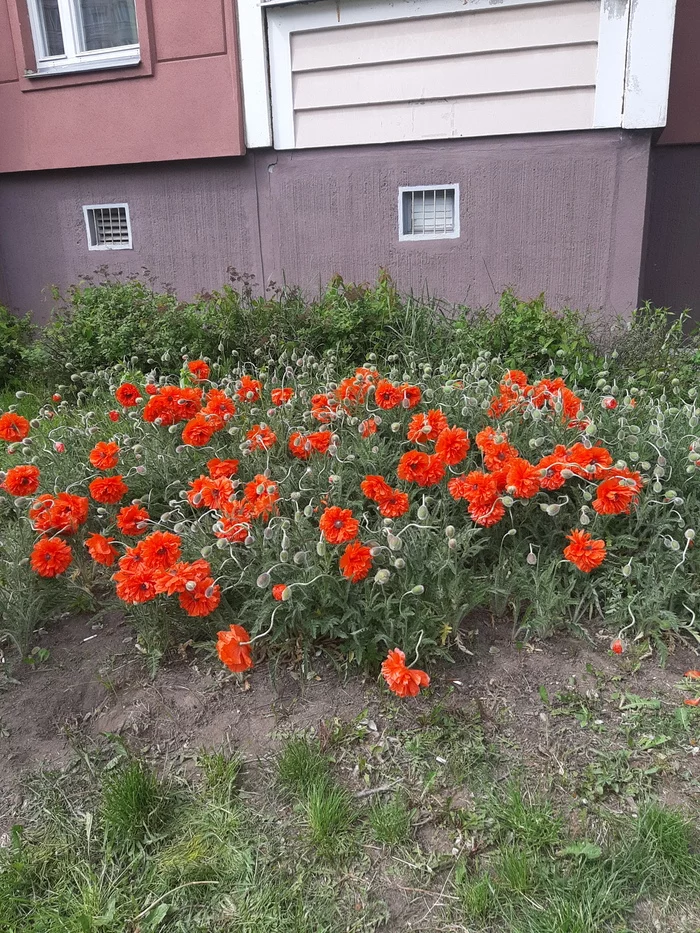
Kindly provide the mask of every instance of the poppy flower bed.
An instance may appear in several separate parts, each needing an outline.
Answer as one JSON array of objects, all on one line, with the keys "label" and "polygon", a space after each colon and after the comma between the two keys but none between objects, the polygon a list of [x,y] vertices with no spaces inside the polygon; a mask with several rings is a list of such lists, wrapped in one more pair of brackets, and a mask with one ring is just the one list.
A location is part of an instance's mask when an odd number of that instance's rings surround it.
[{"label": "poppy flower bed", "polygon": [[20,627],[22,605],[7,588],[21,586],[51,603],[60,591],[112,589],[134,620],[146,649],[181,639],[217,639],[218,656],[232,671],[247,671],[270,645],[296,642],[303,652],[320,643],[363,665],[379,665],[390,688],[400,695],[414,696],[430,679],[419,666],[459,645],[459,622],[478,606],[543,635],[564,623],[605,625],[620,645],[647,634],[662,645],[669,630],[696,634],[700,561],[694,543],[700,508],[700,443],[696,395],[652,398],[635,385],[618,386],[601,371],[596,391],[578,391],[574,378],[529,377],[483,355],[474,362],[447,359],[438,370],[396,357],[339,374],[331,358],[282,352],[255,365],[185,360],[179,384],[124,368],[72,376],[78,397],[60,387],[31,423],[12,411],[0,415],[3,510],[0,586],[6,588],[4,628]]}]

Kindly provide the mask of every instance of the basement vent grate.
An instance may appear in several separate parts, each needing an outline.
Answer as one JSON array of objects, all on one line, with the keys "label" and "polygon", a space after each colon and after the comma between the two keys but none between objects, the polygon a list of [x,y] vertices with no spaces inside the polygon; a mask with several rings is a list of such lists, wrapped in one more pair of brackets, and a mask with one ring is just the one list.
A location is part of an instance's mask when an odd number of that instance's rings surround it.
[{"label": "basement vent grate", "polygon": [[459,185],[436,187],[403,187],[399,189],[399,240],[417,240],[451,238],[459,237]]},{"label": "basement vent grate", "polygon": [[88,205],[83,207],[89,250],[132,249],[132,238],[128,204],[106,204],[104,205]]}]

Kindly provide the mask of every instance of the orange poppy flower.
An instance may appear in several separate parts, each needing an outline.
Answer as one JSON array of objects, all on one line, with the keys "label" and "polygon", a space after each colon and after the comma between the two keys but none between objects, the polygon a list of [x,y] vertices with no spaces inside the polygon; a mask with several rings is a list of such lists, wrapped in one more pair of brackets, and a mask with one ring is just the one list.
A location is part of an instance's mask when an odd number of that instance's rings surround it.
[{"label": "orange poppy flower", "polygon": [[145,389],[146,393],[150,396],[157,394],[158,390],[158,386],[154,383],[148,381],[145,385]]},{"label": "orange poppy flower", "polygon": [[116,422],[118,421],[120,416],[118,411],[114,410],[110,410],[109,412],[108,410],[108,416],[112,422]]},{"label": "orange poppy flower", "polygon": [[336,506],[326,508],[319,522],[320,529],[327,541],[333,545],[343,544],[352,540],[356,537],[359,529],[359,521],[353,517],[351,510]]},{"label": "orange poppy flower", "polygon": [[243,543],[250,533],[253,514],[250,504],[246,501],[236,501],[227,505],[225,517],[220,518],[214,527],[216,537],[227,540],[231,543]]},{"label": "orange poppy flower", "polygon": [[249,443],[249,447],[250,451],[261,450],[267,451],[276,443],[277,437],[273,431],[266,425],[255,424],[246,434],[246,438]]},{"label": "orange poppy flower", "polygon": [[210,477],[200,477],[198,482],[197,491],[200,497],[198,506],[219,511],[225,511],[230,501],[234,494],[233,484],[230,480],[224,477],[218,479],[214,479]]},{"label": "orange poppy flower", "polygon": [[370,548],[362,544],[358,541],[352,541],[346,547],[339,561],[339,567],[344,576],[353,583],[357,583],[366,578],[372,566],[372,558]]},{"label": "orange poppy flower", "polygon": [[40,475],[40,471],[35,465],[19,465],[9,469],[4,480],[0,486],[6,490],[9,494],[15,497],[26,496],[30,496],[34,494],[39,486]]},{"label": "orange poppy flower", "polygon": [[30,563],[33,570],[39,575],[46,578],[53,578],[65,572],[68,568],[72,560],[72,551],[69,545],[58,538],[41,537],[34,546],[31,555]]},{"label": "orange poppy flower", "polygon": [[203,559],[199,559],[193,562],[185,562],[177,561],[166,568],[157,571],[154,576],[157,593],[171,596],[185,592],[189,584],[196,584],[212,575],[209,563]]},{"label": "orange poppy flower", "polygon": [[266,477],[262,474],[258,474],[244,487],[244,496],[248,503],[253,518],[261,517],[265,522],[276,508],[276,503],[280,496],[277,483],[273,480]]},{"label": "orange poppy flower", "polygon": [[366,497],[374,501],[378,502],[383,498],[393,492],[392,488],[381,475],[367,475],[360,485],[363,493]]},{"label": "orange poppy flower", "polygon": [[271,392],[271,398],[274,405],[278,407],[290,401],[294,394],[294,389],[290,387],[283,388],[274,388]]},{"label": "orange poppy flower", "polygon": [[402,390],[396,387],[389,381],[385,379],[381,379],[377,384],[375,390],[375,399],[376,403],[381,409],[388,410],[392,409],[401,404],[403,398],[403,394]]},{"label": "orange poppy flower", "polygon": [[414,415],[410,421],[407,435],[409,440],[414,443],[424,444],[428,442],[437,440],[442,431],[448,428],[448,422],[446,417],[440,409],[432,409],[427,412]]},{"label": "orange poppy flower", "polygon": [[124,557],[119,562],[120,570],[112,576],[116,584],[116,594],[119,599],[129,604],[141,604],[155,599],[157,595],[156,580],[157,570],[147,566],[142,562],[137,564],[129,569],[123,569]]},{"label": "orange poppy flower", "polygon": [[27,419],[13,412],[9,412],[0,415],[0,439],[9,443],[21,441],[28,436],[30,429],[30,424]]},{"label": "orange poppy flower", "polygon": [[470,504],[468,508],[469,515],[475,523],[483,527],[490,527],[498,523],[503,517],[505,513],[505,507],[500,499],[495,499],[490,502]]},{"label": "orange poppy flower", "polygon": [[97,502],[105,504],[115,504],[119,502],[129,490],[126,484],[125,484],[121,475],[97,478],[90,483],[88,488],[91,496]]},{"label": "orange poppy flower", "polygon": [[414,451],[408,451],[402,455],[397,468],[397,475],[399,479],[409,482],[414,482],[419,483],[428,468],[430,463],[428,454],[422,451],[412,450]]},{"label": "orange poppy flower", "polygon": [[542,488],[551,491],[559,490],[566,482],[565,478],[561,475],[562,470],[570,467],[570,463],[567,450],[563,445],[557,445],[553,453],[542,458],[537,465],[538,470],[543,471],[540,478],[540,484]]},{"label": "orange poppy flower", "polygon": [[122,507],[117,515],[116,522],[118,528],[124,535],[131,536],[136,536],[144,534],[147,530],[149,518],[149,514],[146,509],[133,504]]},{"label": "orange poppy flower", "polygon": [[182,442],[187,445],[195,447],[202,447],[208,445],[217,429],[218,421],[214,421],[212,417],[204,414],[200,412],[187,422],[182,433]]},{"label": "orange poppy flower", "polygon": [[417,406],[422,401],[422,393],[420,387],[408,384],[403,384],[398,387],[402,395],[402,401],[409,410]]},{"label": "orange poppy flower", "polygon": [[253,403],[258,401],[261,396],[263,386],[261,382],[247,375],[242,375],[239,386],[236,391],[237,396],[242,402]]},{"label": "orange poppy flower", "polygon": [[622,640],[618,638],[611,643],[611,649],[614,653],[619,655],[624,652],[624,646]]},{"label": "orange poppy flower", "polygon": [[196,582],[193,589],[185,588],[178,596],[179,603],[182,609],[191,617],[204,617],[212,613],[219,605],[221,598],[221,591],[220,587],[213,578],[209,577]]},{"label": "orange poppy flower", "polygon": [[536,495],[540,488],[541,473],[539,468],[530,464],[526,459],[516,457],[509,460],[505,472],[505,481],[507,491],[516,498],[525,499],[531,498]]},{"label": "orange poppy flower", "polygon": [[377,500],[380,514],[384,517],[391,518],[398,518],[405,514],[410,508],[409,498],[406,493],[396,490],[391,490],[387,495]]},{"label": "orange poppy flower", "polygon": [[120,448],[115,442],[98,442],[89,455],[89,461],[95,468],[104,471],[114,468],[118,464]]},{"label": "orange poppy flower", "polygon": [[333,438],[333,432],[329,430],[322,430],[307,434],[307,439],[314,451],[321,454],[327,454]]},{"label": "orange poppy flower", "polygon": [[684,677],[691,680],[700,680],[700,670],[690,670],[685,672]]},{"label": "orange poppy flower", "polygon": [[236,408],[232,399],[221,390],[213,388],[206,395],[206,404],[202,410],[203,414],[214,414],[226,421],[236,413]]},{"label": "orange poppy flower", "polygon": [[506,436],[502,432],[498,433],[490,426],[477,433],[475,438],[476,444],[482,452],[484,463],[488,470],[497,470],[502,467],[511,459],[518,456],[518,451],[508,443]]},{"label": "orange poppy flower", "polygon": [[273,598],[277,601],[282,601],[285,593],[287,589],[287,584],[277,584],[272,587],[272,594]]},{"label": "orange poppy flower", "polygon": [[114,539],[98,533],[94,533],[86,539],[85,543],[91,558],[97,563],[109,567],[113,565],[118,556],[118,552],[112,543]]},{"label": "orange poppy flower", "polygon": [[418,695],[420,688],[429,686],[430,679],[427,673],[421,670],[405,667],[405,653],[397,648],[389,651],[387,658],[382,664],[381,672],[390,690],[400,697],[414,696]]},{"label": "orange poppy flower", "polygon": [[691,707],[700,707],[700,698],[684,698],[684,705]]},{"label": "orange poppy flower", "polygon": [[120,385],[115,392],[115,398],[119,404],[126,408],[131,407],[135,407],[141,396],[140,390],[134,384],[126,382]]},{"label": "orange poppy flower", "polygon": [[637,499],[638,493],[641,488],[641,477],[638,482],[629,477],[622,475],[622,471],[616,471],[616,475],[604,480],[598,485],[595,498],[592,504],[595,511],[600,515],[628,514]]},{"label": "orange poppy flower", "polygon": [[190,373],[199,381],[203,381],[208,379],[210,374],[210,367],[204,360],[195,360],[188,362],[187,367]]},{"label": "orange poppy flower", "polygon": [[29,510],[29,517],[35,530],[43,532],[54,532],[62,534],[73,534],[87,520],[89,507],[87,498],[63,492],[55,496],[48,494],[41,495],[34,500]]},{"label": "orange poppy flower", "polygon": [[361,422],[359,426],[359,432],[362,437],[366,439],[373,435],[377,432],[377,424],[373,417]]},{"label": "orange poppy flower", "polygon": [[566,537],[571,543],[564,549],[563,553],[566,560],[572,563],[583,572],[588,573],[597,568],[606,559],[606,549],[605,542],[600,539],[594,539],[590,533],[579,529],[575,529]]},{"label": "orange poppy flower", "polygon": [[250,636],[243,626],[232,624],[229,631],[218,631],[217,650],[218,656],[224,665],[234,672],[241,673],[253,667],[250,644]]},{"label": "orange poppy flower", "polygon": [[327,423],[331,421],[337,409],[337,403],[326,394],[315,394],[311,400],[311,413],[313,418],[323,423]]},{"label": "orange poppy flower", "polygon": [[180,559],[182,542],[179,536],[170,532],[155,531],[142,540],[139,545],[146,565],[152,569],[166,569]]},{"label": "orange poppy flower", "polygon": [[235,459],[227,459],[223,460],[218,458],[212,458],[207,463],[207,467],[210,476],[214,479],[225,478],[229,478],[233,476],[237,473],[239,465],[239,461]]},{"label": "orange poppy flower", "polygon": [[448,428],[441,431],[436,441],[435,448],[435,452],[445,464],[453,466],[461,462],[465,457],[470,448],[470,443],[467,432],[463,429],[459,427]]}]

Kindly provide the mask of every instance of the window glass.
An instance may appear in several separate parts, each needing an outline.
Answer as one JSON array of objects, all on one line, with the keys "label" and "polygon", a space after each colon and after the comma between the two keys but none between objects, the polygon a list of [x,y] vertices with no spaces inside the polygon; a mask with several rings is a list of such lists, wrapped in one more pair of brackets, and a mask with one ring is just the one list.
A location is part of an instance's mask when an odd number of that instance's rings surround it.
[{"label": "window glass", "polygon": [[39,10],[44,37],[45,53],[48,56],[64,55],[64,46],[58,4],[58,0],[39,0]]},{"label": "window glass", "polygon": [[82,25],[83,51],[89,51],[137,44],[138,40],[135,9],[133,0],[77,0],[77,6]]}]

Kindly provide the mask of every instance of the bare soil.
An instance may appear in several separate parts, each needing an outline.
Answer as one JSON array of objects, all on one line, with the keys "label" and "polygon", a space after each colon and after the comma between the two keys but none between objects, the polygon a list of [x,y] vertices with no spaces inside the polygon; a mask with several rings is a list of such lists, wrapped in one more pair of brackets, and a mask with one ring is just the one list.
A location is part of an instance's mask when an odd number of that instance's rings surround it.
[{"label": "bare soil", "polygon": [[[0,696],[0,833],[6,831],[21,802],[21,776],[26,770],[66,768],[75,756],[76,740],[109,733],[123,736],[133,748],[161,758],[166,766],[187,766],[199,749],[236,748],[249,763],[262,762],[279,748],[282,736],[296,730],[317,729],[321,735],[332,721],[348,722],[366,712],[382,731],[387,702],[377,681],[353,675],[343,680],[336,669],[319,657],[312,673],[264,663],[242,681],[222,670],[216,659],[202,660],[185,647],[151,678],[124,618],[117,610],[103,614],[98,625],[88,617],[68,617],[54,622],[38,643],[49,652],[47,660],[13,672],[16,682],[8,682]],[[446,697],[451,708],[478,707],[487,734],[498,734],[500,748],[512,748],[512,767],[527,767],[555,780],[593,759],[601,744],[600,731],[613,735],[620,715],[617,702],[609,702],[611,690],[660,700],[662,712],[680,707],[683,696],[678,687],[686,670],[699,667],[697,652],[689,645],[676,641],[663,668],[654,657],[633,663],[631,656],[615,657],[609,650],[609,636],[600,636],[594,643],[562,634],[548,641],[522,646],[513,642],[510,626],[481,618],[471,619],[463,634],[470,654],[462,653],[456,663],[432,668],[433,694],[401,705],[401,715],[409,723],[435,705],[436,697]],[[674,766],[665,771],[655,791],[669,803],[696,806],[700,798],[700,737],[696,732]],[[568,715],[556,716],[554,698],[572,690],[594,699],[597,728],[584,729]],[[604,682],[610,689],[598,692]]]}]

